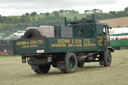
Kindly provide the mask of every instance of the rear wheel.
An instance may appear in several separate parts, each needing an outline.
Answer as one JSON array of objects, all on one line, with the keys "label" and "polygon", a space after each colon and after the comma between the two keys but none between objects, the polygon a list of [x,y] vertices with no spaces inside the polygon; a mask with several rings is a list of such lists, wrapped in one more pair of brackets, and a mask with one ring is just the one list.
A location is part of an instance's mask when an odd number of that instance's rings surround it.
[{"label": "rear wheel", "polygon": [[63,69],[59,69],[62,71],[60,72],[66,73],[70,73],[75,72],[78,66],[78,60],[76,55],[74,54],[76,53],[70,52],[68,54],[67,52],[64,60],[64,67],[66,68]]},{"label": "rear wheel", "polygon": [[45,64],[47,65],[31,65],[32,68],[35,73],[40,74],[45,74],[49,72],[50,68],[50,64]]}]

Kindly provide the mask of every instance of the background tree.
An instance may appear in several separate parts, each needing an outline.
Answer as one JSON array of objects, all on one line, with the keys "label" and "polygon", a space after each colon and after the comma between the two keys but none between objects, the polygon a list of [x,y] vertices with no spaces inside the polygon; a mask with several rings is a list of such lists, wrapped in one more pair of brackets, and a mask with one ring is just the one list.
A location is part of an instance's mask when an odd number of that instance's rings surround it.
[{"label": "background tree", "polygon": [[113,15],[116,15],[116,11],[110,11],[109,13]]},{"label": "background tree", "polygon": [[85,10],[84,12],[85,14],[90,13],[90,10]]},{"label": "background tree", "polygon": [[36,12],[32,12],[30,15],[32,16],[36,16],[38,14]]},{"label": "background tree", "polygon": [[64,14],[64,10],[59,10],[59,12],[62,16]]},{"label": "background tree", "polygon": [[60,16],[59,15],[59,12],[57,11],[53,11],[53,15],[56,17]]},{"label": "background tree", "polygon": [[45,15],[47,17],[50,15],[49,12],[46,12]]},{"label": "background tree", "polygon": [[125,13],[123,13],[127,15],[128,13],[128,8],[127,6],[124,10]]},{"label": "background tree", "polygon": [[92,19],[92,15],[90,13],[95,13],[96,20],[101,20],[115,18],[124,17],[128,17],[128,7],[127,7],[122,11],[111,11],[108,13],[103,13],[102,10],[99,9],[85,10],[85,13],[89,13],[87,15],[86,14],[82,14],[75,10],[63,10],[55,11],[51,14],[55,16],[49,16],[52,15],[48,12],[44,13],[40,13],[39,16],[36,12],[28,13],[23,14],[25,15],[19,16],[0,16],[0,33],[5,33],[9,34],[13,32],[15,31],[13,30],[22,30],[20,29],[24,30],[26,27],[31,26],[49,25],[57,25],[61,26],[64,25],[64,17],[67,17],[68,21],[77,20],[84,18]]},{"label": "background tree", "polygon": [[98,9],[92,9],[91,12],[95,14],[98,13],[102,13],[102,10]]},{"label": "background tree", "polygon": [[25,16],[29,16],[29,13],[25,13]]},{"label": "background tree", "polygon": [[124,10],[124,11],[128,11],[128,7],[127,6]]}]

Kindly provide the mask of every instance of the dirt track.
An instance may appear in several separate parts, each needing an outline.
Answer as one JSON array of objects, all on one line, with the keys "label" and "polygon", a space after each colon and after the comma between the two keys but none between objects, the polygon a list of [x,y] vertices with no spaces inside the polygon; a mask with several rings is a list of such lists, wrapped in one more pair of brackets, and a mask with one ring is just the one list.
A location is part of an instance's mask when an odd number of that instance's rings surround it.
[{"label": "dirt track", "polygon": [[119,26],[124,27],[128,26],[128,17],[125,17],[121,18],[111,19],[100,21],[101,22],[105,23],[113,27],[115,27]]},{"label": "dirt track", "polygon": [[111,67],[105,67],[99,66],[99,63],[85,63],[85,67],[83,68],[79,68],[76,73],[65,74],[61,73],[58,69],[52,68],[48,74],[38,75],[34,73],[31,69],[29,65],[21,63],[21,59],[19,57],[5,58],[0,58],[0,85],[128,85],[128,50],[123,50],[121,51],[117,51],[113,53],[113,62]]}]

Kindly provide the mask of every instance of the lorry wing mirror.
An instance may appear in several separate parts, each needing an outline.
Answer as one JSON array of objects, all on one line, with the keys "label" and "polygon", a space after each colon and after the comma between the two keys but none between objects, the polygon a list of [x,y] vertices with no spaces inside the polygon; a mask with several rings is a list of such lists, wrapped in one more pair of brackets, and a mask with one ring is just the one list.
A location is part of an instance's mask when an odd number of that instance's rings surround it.
[{"label": "lorry wing mirror", "polygon": [[112,29],[112,27],[109,27],[109,29]]}]

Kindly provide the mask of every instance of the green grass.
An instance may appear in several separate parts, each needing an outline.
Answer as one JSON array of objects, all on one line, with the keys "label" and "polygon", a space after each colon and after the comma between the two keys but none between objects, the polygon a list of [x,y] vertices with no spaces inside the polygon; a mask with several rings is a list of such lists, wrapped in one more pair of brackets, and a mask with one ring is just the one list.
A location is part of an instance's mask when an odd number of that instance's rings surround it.
[{"label": "green grass", "polygon": [[120,50],[116,51],[112,54],[113,58],[113,62],[111,67],[105,67],[99,66],[99,63],[85,63],[85,67],[84,68],[80,68],[74,73],[65,74],[61,73],[58,69],[52,67],[49,73],[48,74],[38,75],[34,73],[31,69],[31,67],[27,64],[22,64],[21,61],[20,57],[16,57],[0,58],[0,85],[128,85],[128,50],[123,50],[119,51]]},{"label": "green grass", "polygon": [[0,54],[0,58],[8,58],[12,57],[10,58],[17,57],[21,57],[19,56],[10,56],[6,54],[2,54],[4,55]]}]

